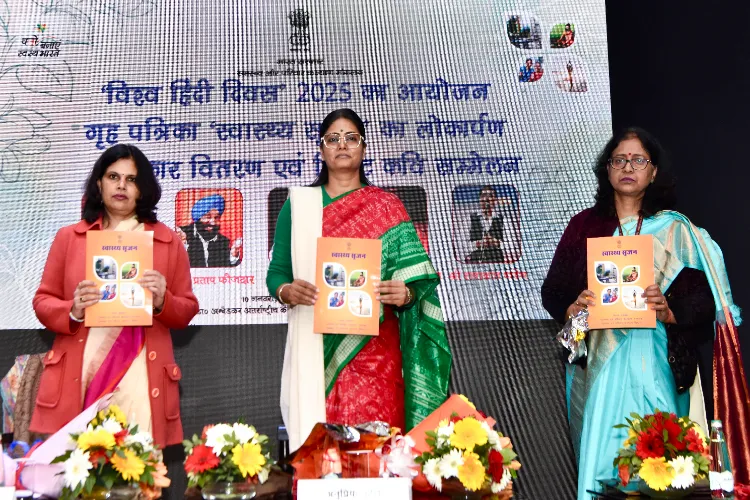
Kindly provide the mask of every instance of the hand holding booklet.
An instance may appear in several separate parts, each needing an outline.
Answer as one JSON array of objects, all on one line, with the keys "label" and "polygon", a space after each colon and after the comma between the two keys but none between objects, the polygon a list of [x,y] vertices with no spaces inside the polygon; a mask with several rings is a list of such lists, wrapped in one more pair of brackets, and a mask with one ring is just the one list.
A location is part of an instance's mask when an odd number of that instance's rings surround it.
[{"label": "hand holding booklet", "polygon": [[656,312],[651,309],[643,296],[644,290],[655,282],[653,244],[653,236],[648,235],[591,238],[587,239],[587,265],[588,287],[595,295],[596,306],[588,308],[588,325],[590,329],[625,328],[654,328],[656,324]]},{"label": "hand holding booklet", "polygon": [[370,335],[378,335],[380,310],[379,303],[375,298],[374,283],[380,280],[382,244],[380,240],[372,239],[340,238],[322,238],[318,238],[317,251],[316,284],[320,291],[320,295],[314,310],[314,333],[323,333]]},{"label": "hand holding booklet", "polygon": [[152,293],[138,284],[145,270],[153,269],[153,231],[88,231],[86,235],[86,279],[94,282],[99,289],[100,301],[85,310],[85,327],[151,326],[153,320]]}]

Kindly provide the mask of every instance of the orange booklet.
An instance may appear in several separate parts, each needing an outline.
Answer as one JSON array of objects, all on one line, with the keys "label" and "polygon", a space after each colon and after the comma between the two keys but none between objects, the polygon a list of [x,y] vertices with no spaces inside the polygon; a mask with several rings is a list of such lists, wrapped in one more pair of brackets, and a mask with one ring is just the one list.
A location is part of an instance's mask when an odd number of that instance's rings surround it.
[{"label": "orange booklet", "polygon": [[316,285],[320,291],[314,310],[314,333],[378,335],[380,308],[374,292],[374,283],[380,280],[382,244],[380,240],[372,239],[340,238],[318,238],[317,249]]},{"label": "orange booklet", "polygon": [[152,326],[152,295],[150,291],[141,287],[137,280],[142,278],[143,271],[153,268],[153,231],[88,231],[86,237],[86,279],[95,282],[101,294],[99,303],[85,309],[85,327],[134,326]]},{"label": "orange booklet", "polygon": [[596,306],[589,308],[588,324],[590,329],[625,328],[656,328],[656,312],[649,307],[642,295],[645,289],[655,282],[654,272],[653,239],[651,235],[592,238],[587,239],[587,265],[588,287],[595,295]]}]

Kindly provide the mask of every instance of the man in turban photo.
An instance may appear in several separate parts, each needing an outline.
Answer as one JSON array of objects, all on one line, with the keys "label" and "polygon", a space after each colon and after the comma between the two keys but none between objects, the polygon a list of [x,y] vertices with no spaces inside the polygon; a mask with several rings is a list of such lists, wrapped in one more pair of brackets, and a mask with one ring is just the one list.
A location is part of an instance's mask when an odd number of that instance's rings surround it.
[{"label": "man in turban photo", "polygon": [[193,206],[191,212],[192,224],[180,227],[178,232],[183,240],[189,256],[191,267],[228,267],[237,265],[239,261],[239,255],[242,242],[241,237],[234,241],[230,249],[230,240],[220,233],[220,222],[225,209],[225,200],[220,194],[213,194],[199,199]]}]

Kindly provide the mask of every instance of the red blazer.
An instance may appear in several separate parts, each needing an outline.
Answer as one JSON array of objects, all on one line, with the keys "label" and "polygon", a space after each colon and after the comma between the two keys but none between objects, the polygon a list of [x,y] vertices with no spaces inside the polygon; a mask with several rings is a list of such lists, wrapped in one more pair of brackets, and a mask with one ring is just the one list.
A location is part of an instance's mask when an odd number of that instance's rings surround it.
[{"label": "red blazer", "polygon": [[[33,300],[33,307],[38,318],[45,327],[57,334],[52,348],[44,359],[45,366],[30,427],[30,431],[48,434],[56,432],[83,410],[81,383],[83,355],[89,329],[69,318],[73,302],[74,291],[79,282],[85,279],[86,232],[90,229],[101,229],[101,219],[93,224],[83,221],[59,230],[51,247],[40,285]],[[170,329],[183,329],[198,312],[198,302],[193,293],[188,255],[179,237],[163,223],[145,224],[145,230],[154,232],[154,268],[166,278],[167,290],[162,311],[154,316],[153,326],[145,328],[152,425],[154,441],[161,446],[180,443],[183,439],[179,395],[180,368],[175,364]]]}]

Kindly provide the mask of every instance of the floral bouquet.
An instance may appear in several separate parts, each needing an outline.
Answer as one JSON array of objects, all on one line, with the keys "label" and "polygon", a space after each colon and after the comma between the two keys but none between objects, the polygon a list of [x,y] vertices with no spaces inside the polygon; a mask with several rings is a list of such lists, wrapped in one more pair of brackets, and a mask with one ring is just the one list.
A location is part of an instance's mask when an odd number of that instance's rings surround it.
[{"label": "floral bouquet", "polygon": [[201,488],[218,483],[258,482],[263,483],[267,480],[274,462],[270,455],[267,436],[256,432],[255,428],[242,423],[220,424],[204,427],[201,438],[194,434],[192,439],[183,442],[186,454],[184,467],[188,477],[189,486]]},{"label": "floral bouquet", "polygon": [[161,489],[169,486],[170,481],[166,476],[167,470],[163,462],[161,453],[154,445],[152,435],[147,432],[139,432],[137,425],[129,424],[120,408],[115,405],[111,405],[97,413],[83,432],[70,435],[76,447],[53,459],[52,463],[61,463],[64,468],[64,485],[60,496],[61,500],[71,500],[83,496],[90,496],[96,490],[111,490],[117,487],[131,487],[135,492],[139,486],[141,492],[147,499],[161,498]]},{"label": "floral bouquet", "polygon": [[442,492],[445,486],[444,481],[450,482],[457,478],[463,488],[474,492],[491,490],[495,495],[504,492],[504,496],[509,496],[512,489],[512,481],[521,465],[517,460],[510,439],[492,429],[490,425],[472,416],[461,418],[454,412],[449,419],[442,420],[434,431],[427,431],[426,443],[431,448],[415,459],[422,465],[422,471],[430,485]]},{"label": "floral bouquet", "polygon": [[708,476],[710,460],[710,454],[707,439],[700,426],[686,417],[678,418],[674,413],[660,412],[657,408],[654,413],[642,417],[635,413],[630,413],[631,419],[626,418],[627,424],[620,424],[614,427],[628,429],[628,436],[614,461],[614,466],[618,468],[618,474],[624,488],[636,475],[652,490],[663,491],[668,488],[685,489],[692,487],[696,481]]}]

